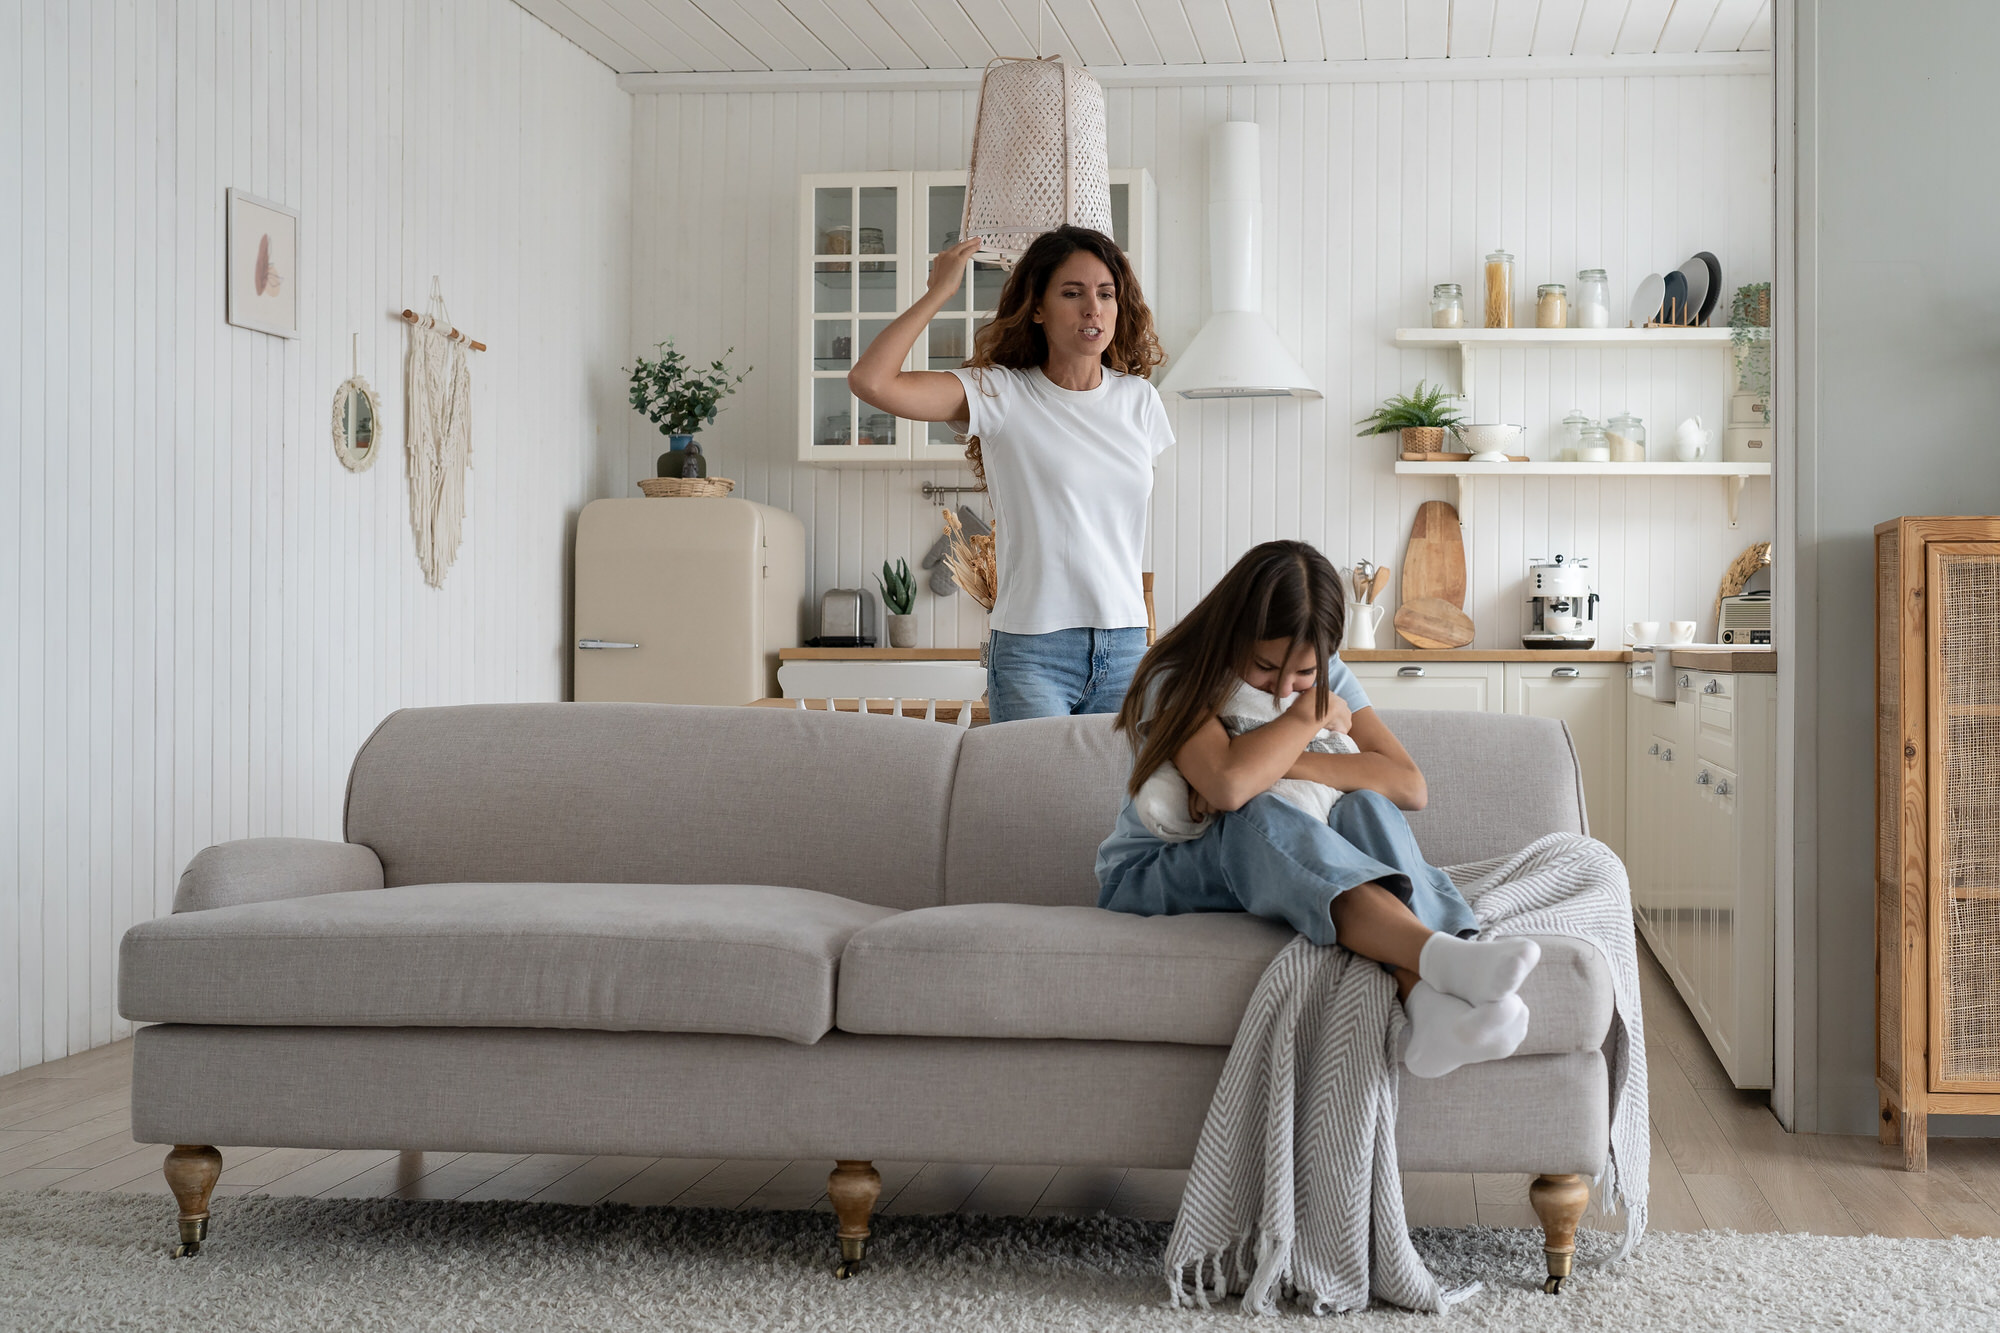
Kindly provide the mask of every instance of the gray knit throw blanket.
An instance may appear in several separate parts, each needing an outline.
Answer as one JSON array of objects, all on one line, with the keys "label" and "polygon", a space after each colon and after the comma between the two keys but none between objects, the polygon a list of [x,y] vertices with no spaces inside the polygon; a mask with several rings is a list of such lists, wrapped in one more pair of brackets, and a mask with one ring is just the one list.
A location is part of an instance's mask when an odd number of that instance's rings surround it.
[{"label": "gray knit throw blanket", "polygon": [[[1402,1201],[1395,1131],[1405,1016],[1386,970],[1341,948],[1314,946],[1300,936],[1282,950],[1265,971],[1243,1018],[1207,1116],[1164,1262],[1173,1305],[1206,1305],[1227,1294],[1240,1294],[1245,1313],[1270,1314],[1285,1297],[1317,1315],[1363,1308],[1372,1297],[1411,1310],[1437,1312],[1478,1288],[1445,1292],[1410,1243]],[[1612,973],[1616,1009],[1606,1047],[1611,1089],[1610,1155],[1600,1183],[1626,1214],[1626,1237],[1606,1263],[1627,1256],[1645,1228],[1649,1171],[1647,1084],[1637,965],[1627,877],[1622,863],[1602,842],[1572,834],[1550,834],[1511,855],[1446,869],[1475,911],[1484,935],[1549,934],[1585,939],[1603,952]]]}]

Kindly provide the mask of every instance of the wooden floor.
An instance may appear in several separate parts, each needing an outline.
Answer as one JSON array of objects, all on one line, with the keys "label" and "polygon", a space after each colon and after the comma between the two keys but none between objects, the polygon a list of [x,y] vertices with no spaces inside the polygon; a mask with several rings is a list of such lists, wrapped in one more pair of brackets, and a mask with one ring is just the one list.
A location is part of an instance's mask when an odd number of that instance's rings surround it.
[{"label": "wooden floor", "polygon": [[[1762,1095],[1735,1092],[1667,979],[1641,945],[1652,1110],[1651,1222],[1656,1229],[1937,1237],[1943,1235],[2000,1236],[2000,1140],[1931,1140],[1928,1174],[1904,1174],[1897,1153],[1868,1138],[1788,1135],[1772,1117]],[[226,1146],[218,1193],[448,1199],[530,1199],[579,1204],[603,1201],[709,1207],[826,1210],[827,1161],[724,1161],[633,1157],[330,1151]],[[161,1146],[135,1144],[129,1133],[130,1041],[0,1077],[0,1190],[106,1190],[165,1194]],[[879,1210],[889,1213],[1114,1214],[1169,1220],[1178,1204],[1183,1171],[877,1162],[884,1184]],[[1535,1226],[1525,1176],[1406,1174],[1405,1192],[1412,1225]],[[1594,1205],[1586,1226],[1617,1226]]]}]

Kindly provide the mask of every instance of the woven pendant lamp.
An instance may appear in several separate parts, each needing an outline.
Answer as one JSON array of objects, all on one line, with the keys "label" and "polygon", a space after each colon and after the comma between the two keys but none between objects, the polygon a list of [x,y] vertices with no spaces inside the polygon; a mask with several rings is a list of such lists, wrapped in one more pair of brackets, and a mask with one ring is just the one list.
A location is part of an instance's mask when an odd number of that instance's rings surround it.
[{"label": "woven pendant lamp", "polygon": [[1038,236],[1066,223],[1112,233],[1104,95],[1093,76],[1056,59],[1002,57],[989,63],[982,80],[961,235],[982,237],[982,253],[995,253],[1011,265]]}]

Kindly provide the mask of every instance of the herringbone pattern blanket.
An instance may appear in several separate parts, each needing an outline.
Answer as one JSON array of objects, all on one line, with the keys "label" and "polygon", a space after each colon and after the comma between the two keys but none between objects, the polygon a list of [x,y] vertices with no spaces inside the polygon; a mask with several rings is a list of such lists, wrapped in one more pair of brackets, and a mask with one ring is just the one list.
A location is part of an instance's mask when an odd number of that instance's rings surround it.
[{"label": "herringbone pattern blanket", "polygon": [[[1238,1292],[1246,1313],[1273,1313],[1280,1298],[1293,1297],[1315,1314],[1357,1309],[1375,1298],[1407,1309],[1436,1312],[1470,1291],[1444,1292],[1411,1246],[1402,1203],[1395,1132],[1400,1051],[1407,1022],[1385,969],[1340,948],[1314,946],[1300,936],[1272,960],[1252,997],[1213,1098],[1165,1259],[1173,1304],[1200,1303]],[[1587,939],[1604,953],[1612,972],[1616,1009],[1606,1049],[1611,1091],[1611,1153],[1602,1182],[1627,1217],[1627,1233],[1614,1259],[1628,1254],[1645,1226],[1649,1152],[1644,1046],[1629,888],[1623,865],[1604,844],[1577,835],[1550,834],[1512,855],[1446,869],[1476,912],[1484,934],[1555,934]]]}]

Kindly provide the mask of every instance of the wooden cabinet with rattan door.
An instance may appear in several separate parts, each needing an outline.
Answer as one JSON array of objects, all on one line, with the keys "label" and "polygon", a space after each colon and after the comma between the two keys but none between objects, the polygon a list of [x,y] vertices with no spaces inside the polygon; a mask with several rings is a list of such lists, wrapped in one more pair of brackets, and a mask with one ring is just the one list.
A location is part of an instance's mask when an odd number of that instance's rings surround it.
[{"label": "wooden cabinet with rattan door", "polygon": [[1876,527],[1877,1060],[1883,1142],[1902,1141],[1906,1169],[1925,1170],[1928,1114],[2000,1114],[2000,517],[1903,517]]}]

